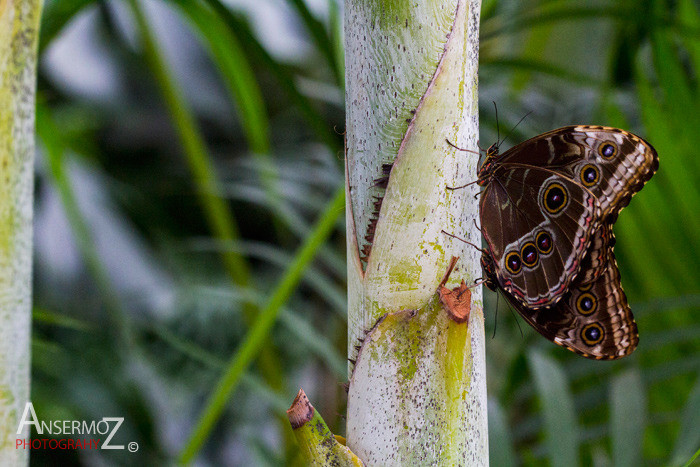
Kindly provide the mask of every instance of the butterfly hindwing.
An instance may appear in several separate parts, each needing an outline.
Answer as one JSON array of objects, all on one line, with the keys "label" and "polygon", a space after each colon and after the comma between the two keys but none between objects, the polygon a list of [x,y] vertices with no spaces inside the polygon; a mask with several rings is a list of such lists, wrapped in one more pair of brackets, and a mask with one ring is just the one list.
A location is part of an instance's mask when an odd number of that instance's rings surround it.
[{"label": "butterfly hindwing", "polygon": [[594,231],[588,252],[583,258],[577,280],[578,284],[588,284],[594,281],[604,272],[608,265],[611,248],[614,244],[614,238],[611,224],[602,224]]},{"label": "butterfly hindwing", "polygon": [[496,170],[493,182],[488,185],[481,196],[480,209],[482,232],[486,240],[499,285],[524,305],[533,309],[551,305],[561,298],[579,270],[581,262],[589,247],[600,211],[596,199],[587,189],[556,173],[538,167],[503,167]]},{"label": "butterfly hindwing", "polygon": [[[620,275],[611,250],[607,267],[597,280],[587,285],[574,284],[571,289],[557,304],[550,308],[538,310],[518,309],[521,315],[540,333],[557,344],[585,357],[595,359],[616,359],[628,355],[636,348],[639,339],[636,325],[625,294],[621,286]],[[516,307],[521,305],[511,300]]]},{"label": "butterfly hindwing", "polygon": [[[636,324],[621,285],[619,272],[611,246],[605,256],[608,260],[599,277],[589,284],[581,284],[577,279],[561,300],[551,307],[536,309],[528,308],[503,289],[502,293],[508,301],[531,326],[549,340],[587,358],[602,360],[610,360],[620,358],[630,354],[635,350],[639,340]],[[489,255],[485,254],[482,257],[482,267],[486,276],[486,285],[493,290],[497,290],[498,286],[492,261]]]}]

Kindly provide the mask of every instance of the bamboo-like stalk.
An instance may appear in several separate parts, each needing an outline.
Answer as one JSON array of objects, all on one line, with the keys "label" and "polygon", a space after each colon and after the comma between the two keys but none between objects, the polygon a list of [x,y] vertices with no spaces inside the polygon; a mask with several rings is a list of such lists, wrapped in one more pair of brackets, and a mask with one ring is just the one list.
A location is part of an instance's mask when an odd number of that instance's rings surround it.
[{"label": "bamboo-like stalk", "polygon": [[[345,1],[347,144],[347,190],[349,329],[349,354],[357,361],[350,378],[347,421],[347,446],[368,465],[488,465],[483,314],[480,287],[473,289],[471,312],[465,325],[450,319],[435,293],[453,255],[461,257],[447,284],[480,277],[479,251],[440,232],[445,231],[479,244],[481,238],[474,222],[478,214],[474,187],[454,191],[449,188],[475,180],[477,155],[452,148],[445,139],[460,147],[476,151],[478,130],[477,91],[479,0],[427,0],[423,2],[396,2],[392,0]],[[373,214],[375,196],[382,196],[376,181],[386,163],[393,163],[379,213]],[[377,218],[371,252],[364,262],[360,256],[373,215]]]},{"label": "bamboo-like stalk", "polygon": [[34,115],[38,30],[42,2],[37,0],[0,0],[0,465],[20,465],[28,463],[28,450],[16,449],[16,440],[28,437],[28,429],[20,435],[16,434],[25,405],[29,400],[31,303],[32,226],[34,140]]}]

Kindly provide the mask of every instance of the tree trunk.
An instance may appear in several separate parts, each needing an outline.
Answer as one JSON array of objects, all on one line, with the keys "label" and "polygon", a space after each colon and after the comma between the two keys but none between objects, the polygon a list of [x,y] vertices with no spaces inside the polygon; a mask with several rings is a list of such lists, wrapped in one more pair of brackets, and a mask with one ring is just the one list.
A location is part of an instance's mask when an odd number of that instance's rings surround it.
[{"label": "tree trunk", "polygon": [[16,449],[16,440],[28,437],[28,430],[18,436],[17,430],[25,405],[29,400],[31,301],[32,227],[35,91],[38,30],[41,2],[36,0],[0,0],[0,465],[20,465],[28,463],[28,450]]},{"label": "tree trunk", "polygon": [[488,464],[487,417],[482,300],[480,286],[472,290],[471,312],[465,325],[450,319],[436,293],[452,256],[460,258],[447,284],[471,283],[481,275],[478,250],[441,232],[448,232],[478,244],[481,238],[474,222],[478,212],[474,186],[454,191],[449,189],[476,180],[477,155],[452,148],[446,141],[476,151],[478,130],[477,92],[479,0],[427,0],[420,2],[396,2],[392,0],[345,1],[347,143],[347,217],[349,313],[349,355],[356,363],[351,369],[348,401],[347,446],[368,465],[456,464]]}]

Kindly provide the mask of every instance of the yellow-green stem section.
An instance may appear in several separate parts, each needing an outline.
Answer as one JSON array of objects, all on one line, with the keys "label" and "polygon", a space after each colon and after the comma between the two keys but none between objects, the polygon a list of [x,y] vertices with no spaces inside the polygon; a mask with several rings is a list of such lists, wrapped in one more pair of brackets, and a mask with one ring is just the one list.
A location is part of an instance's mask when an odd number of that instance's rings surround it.
[{"label": "yellow-green stem section", "polygon": [[332,433],[321,416],[318,411],[314,411],[313,418],[293,431],[299,446],[299,451],[305,465],[322,467],[327,466],[349,467],[354,466],[362,466],[363,464],[358,457],[351,452],[346,446],[340,443]]},{"label": "yellow-green stem section", "polygon": [[[471,342],[471,329],[464,323],[458,323],[450,321],[447,327],[447,334],[445,350],[446,361],[445,380],[445,385],[447,412],[453,416],[446,417],[448,425],[445,429],[445,437],[449,439],[448,446],[452,447],[458,445],[458,437],[463,433],[461,429],[461,417],[455,414],[461,414],[464,409],[467,392],[469,387],[470,371],[473,365]],[[460,459],[461,452],[451,451],[447,456],[456,462]]]}]

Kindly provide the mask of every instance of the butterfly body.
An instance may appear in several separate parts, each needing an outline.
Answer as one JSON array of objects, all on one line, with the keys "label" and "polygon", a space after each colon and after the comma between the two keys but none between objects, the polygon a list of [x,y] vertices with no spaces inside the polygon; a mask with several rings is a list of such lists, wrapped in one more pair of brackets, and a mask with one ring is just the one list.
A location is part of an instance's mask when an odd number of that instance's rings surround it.
[{"label": "butterfly body", "polygon": [[614,239],[611,227],[620,211],[652,176],[658,167],[658,157],[653,147],[637,136],[617,128],[579,125],[557,129],[523,142],[499,155],[498,143],[490,147],[479,170],[477,183],[483,187],[480,203],[480,219],[486,246],[481,260],[487,287],[501,289],[508,300],[533,327],[550,340],[586,357],[600,359],[618,358],[631,352],[637,344],[636,326],[620,283],[620,279],[612,250]]}]

